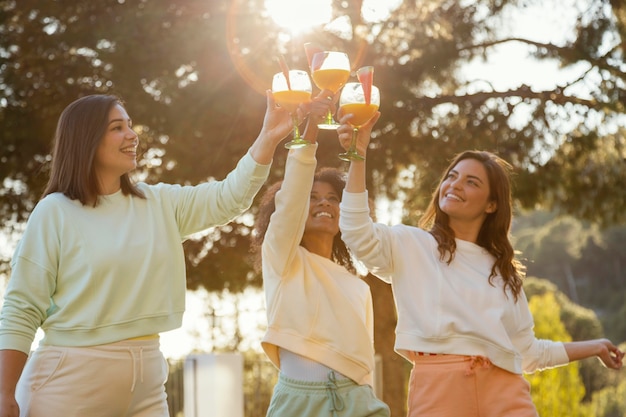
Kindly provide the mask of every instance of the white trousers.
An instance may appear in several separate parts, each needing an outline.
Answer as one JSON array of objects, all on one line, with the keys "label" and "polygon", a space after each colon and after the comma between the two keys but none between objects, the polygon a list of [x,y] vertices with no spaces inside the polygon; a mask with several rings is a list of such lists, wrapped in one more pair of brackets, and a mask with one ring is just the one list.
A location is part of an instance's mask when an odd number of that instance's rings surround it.
[{"label": "white trousers", "polygon": [[164,384],[168,376],[168,365],[159,347],[159,338],[145,340],[131,340],[90,347],[75,347],[41,346],[34,352],[28,360],[17,387],[16,398],[20,408],[20,417],[169,417],[169,413]]}]

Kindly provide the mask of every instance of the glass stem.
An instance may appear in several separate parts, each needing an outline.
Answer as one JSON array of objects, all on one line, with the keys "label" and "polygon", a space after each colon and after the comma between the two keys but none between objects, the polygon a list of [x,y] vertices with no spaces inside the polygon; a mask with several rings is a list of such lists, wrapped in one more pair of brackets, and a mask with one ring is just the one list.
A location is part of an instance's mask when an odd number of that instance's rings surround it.
[{"label": "glass stem", "polygon": [[326,116],[326,124],[331,125],[334,123],[333,116],[331,110],[329,109]]},{"label": "glass stem", "polygon": [[300,140],[301,138],[298,123],[297,115],[295,113],[290,116],[292,116],[293,130],[293,138],[296,140]]},{"label": "glass stem", "polygon": [[350,145],[348,152],[348,154],[356,154],[356,142],[357,138],[358,128],[353,128],[352,137]]}]

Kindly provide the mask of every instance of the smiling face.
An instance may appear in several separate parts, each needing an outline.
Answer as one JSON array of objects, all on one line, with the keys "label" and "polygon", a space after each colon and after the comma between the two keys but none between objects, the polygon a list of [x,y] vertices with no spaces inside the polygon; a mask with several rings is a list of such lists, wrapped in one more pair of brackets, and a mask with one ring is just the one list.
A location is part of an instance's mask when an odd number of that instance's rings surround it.
[{"label": "smiling face", "polygon": [[327,182],[316,181],[313,185],[310,197],[309,215],[305,225],[305,234],[312,233],[322,233],[327,234],[333,237],[339,232],[339,209],[340,197],[333,187]]},{"label": "smiling face", "polygon": [[136,168],[137,164],[136,159],[137,153],[138,137],[132,128],[132,123],[126,111],[121,105],[117,104],[110,109],[108,120],[108,125],[105,134],[99,144],[96,153],[94,163],[94,168],[100,184],[101,190],[101,194],[110,194],[116,192],[120,187],[120,177],[124,174]]},{"label": "smiling face", "polygon": [[489,181],[486,170],[482,163],[475,159],[463,159],[452,168],[441,184],[439,192],[439,205],[442,211],[447,214],[450,220],[450,226],[454,229],[461,224],[477,226],[479,230],[487,215],[494,212],[497,208],[496,202],[490,199],[491,193]]}]

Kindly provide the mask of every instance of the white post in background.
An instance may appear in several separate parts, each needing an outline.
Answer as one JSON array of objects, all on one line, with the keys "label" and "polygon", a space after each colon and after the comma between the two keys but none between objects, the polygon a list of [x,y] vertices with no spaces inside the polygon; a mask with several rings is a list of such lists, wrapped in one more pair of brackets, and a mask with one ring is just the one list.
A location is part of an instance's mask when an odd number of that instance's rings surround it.
[{"label": "white post in background", "polygon": [[243,396],[243,356],[237,353],[220,353],[218,354],[198,354],[190,355],[186,358],[184,366],[184,417],[243,417],[244,413]]},{"label": "white post in background", "polygon": [[374,379],[374,384],[373,389],[375,394],[377,398],[382,400],[383,396],[383,362],[381,354],[375,354],[375,358]]}]

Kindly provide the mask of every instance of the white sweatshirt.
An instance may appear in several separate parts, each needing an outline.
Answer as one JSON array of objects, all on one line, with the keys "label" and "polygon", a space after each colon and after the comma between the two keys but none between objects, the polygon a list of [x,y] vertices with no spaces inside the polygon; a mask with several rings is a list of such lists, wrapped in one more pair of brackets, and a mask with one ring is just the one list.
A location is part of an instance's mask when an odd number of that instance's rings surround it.
[{"label": "white sweatshirt", "polygon": [[436,239],[424,229],[404,225],[388,226],[372,222],[369,213],[367,193],[344,192],[340,209],[340,227],[343,239],[355,255],[374,274],[386,282],[391,283],[398,315],[395,350],[406,358],[409,351],[436,353],[485,356],[496,366],[517,374],[567,364],[569,360],[563,343],[536,339],[533,330],[534,323],[523,291],[516,303],[512,294],[504,295],[502,279],[498,276],[493,279],[493,287],[488,280],[495,259],[486,250],[473,243],[457,239],[454,259],[449,265],[440,259]]}]

